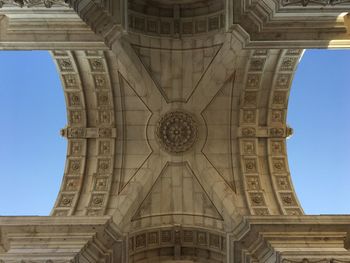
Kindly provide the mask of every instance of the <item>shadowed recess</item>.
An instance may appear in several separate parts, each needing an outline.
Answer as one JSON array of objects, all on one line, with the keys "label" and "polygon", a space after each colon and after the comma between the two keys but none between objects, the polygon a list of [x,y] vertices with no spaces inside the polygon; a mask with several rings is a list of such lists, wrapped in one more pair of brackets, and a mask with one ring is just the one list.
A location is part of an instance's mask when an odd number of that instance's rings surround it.
[{"label": "shadowed recess", "polygon": [[292,86],[288,114],[288,122],[294,129],[294,136],[288,140],[288,153],[291,172],[296,191],[306,214],[350,214],[350,208],[348,197],[350,182],[350,124],[349,120],[350,106],[349,102],[350,94],[349,84],[350,78],[349,70],[350,66],[350,50],[307,50],[304,55],[298,67]]},{"label": "shadowed recess", "polygon": [[66,117],[64,96],[57,69],[48,51],[0,51],[0,122],[1,126],[0,133],[0,215],[48,215],[52,208],[58,192],[63,174],[66,151],[66,140],[59,135],[60,129],[66,125]]}]

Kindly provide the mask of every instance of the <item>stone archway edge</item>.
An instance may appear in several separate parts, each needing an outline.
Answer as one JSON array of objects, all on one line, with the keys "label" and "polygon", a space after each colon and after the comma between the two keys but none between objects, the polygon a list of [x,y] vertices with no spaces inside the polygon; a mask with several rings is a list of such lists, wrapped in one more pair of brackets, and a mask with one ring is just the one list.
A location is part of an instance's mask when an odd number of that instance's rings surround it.
[{"label": "stone archway edge", "polygon": [[[67,161],[62,186],[51,217],[0,217],[0,263],[46,263],[139,262],[143,252],[166,247],[169,257],[181,258],[188,247],[203,255],[218,256],[218,262],[251,263],[261,262],[306,263],[350,263],[349,246],[350,216],[305,216],[295,194],[290,178],[285,141],[291,130],[286,124],[289,91],[294,72],[304,47],[350,47],[350,41],[347,16],[348,5],[324,8],[322,16],[313,4],[306,8],[298,6],[282,7],[279,0],[241,1],[226,1],[226,9],[220,10],[220,20],[216,15],[189,21],[182,20],[171,28],[176,28],[178,38],[159,38],[149,33],[154,27],[150,17],[144,17],[136,23],[143,27],[128,28],[128,17],[125,1],[69,0],[72,9],[66,6],[20,8],[3,6],[0,10],[0,49],[50,49],[58,67],[64,88],[67,105],[68,125],[62,132],[68,139]],[[154,137],[156,125],[165,112],[191,112],[199,123],[193,144],[179,155],[161,150],[159,140],[177,139],[178,127],[189,127],[185,117],[177,119],[169,126],[169,131],[164,139],[158,132],[158,144]],[[180,32],[202,32],[190,38],[181,38]],[[214,26],[203,35],[203,30],[211,20]],[[39,1],[43,6],[54,1]]]},{"label": "stone archway edge", "polygon": [[[127,238],[115,226],[109,217],[0,217],[0,262],[8,263],[17,262],[53,263],[72,262],[78,263],[85,262],[95,262],[102,259],[105,263],[123,262],[127,247]],[[248,216],[240,223],[232,233],[228,233],[228,239],[227,244],[229,252],[233,257],[234,262],[243,262],[245,257],[249,255],[263,262],[270,260],[274,262],[350,262],[349,241],[350,233],[349,216]],[[67,242],[70,244],[68,249]]]}]

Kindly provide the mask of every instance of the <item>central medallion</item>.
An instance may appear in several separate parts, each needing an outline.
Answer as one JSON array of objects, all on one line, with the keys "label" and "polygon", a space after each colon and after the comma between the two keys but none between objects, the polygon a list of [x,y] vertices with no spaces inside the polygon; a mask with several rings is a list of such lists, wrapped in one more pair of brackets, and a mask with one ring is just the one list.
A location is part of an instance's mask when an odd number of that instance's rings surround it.
[{"label": "central medallion", "polygon": [[189,114],[185,112],[181,111],[173,111],[169,112],[162,116],[158,122],[158,125],[156,129],[156,136],[160,145],[165,150],[170,153],[179,153],[184,152],[191,148],[195,142],[197,138],[198,129],[197,124],[194,118]]}]

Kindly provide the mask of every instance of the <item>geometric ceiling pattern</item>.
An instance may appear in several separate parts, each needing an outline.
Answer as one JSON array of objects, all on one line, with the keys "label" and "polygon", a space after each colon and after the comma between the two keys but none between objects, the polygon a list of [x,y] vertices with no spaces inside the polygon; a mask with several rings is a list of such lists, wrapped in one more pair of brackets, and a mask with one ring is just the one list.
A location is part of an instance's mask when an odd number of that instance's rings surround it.
[{"label": "geometric ceiling pattern", "polygon": [[0,261],[7,262],[133,262],[349,262],[349,216],[305,216],[293,188],[286,150],[286,139],[293,130],[285,124],[291,83],[304,48],[350,47],[348,14],[344,10],[349,7],[345,2],[323,7],[322,14],[318,1],[294,1],[284,5],[279,1],[191,1],[151,1],[141,0],[117,1],[63,0],[1,1],[0,42],[2,49],[49,49],[59,71],[65,94],[68,121],[61,133],[68,141],[67,159],[60,191],[50,217],[0,218]]}]

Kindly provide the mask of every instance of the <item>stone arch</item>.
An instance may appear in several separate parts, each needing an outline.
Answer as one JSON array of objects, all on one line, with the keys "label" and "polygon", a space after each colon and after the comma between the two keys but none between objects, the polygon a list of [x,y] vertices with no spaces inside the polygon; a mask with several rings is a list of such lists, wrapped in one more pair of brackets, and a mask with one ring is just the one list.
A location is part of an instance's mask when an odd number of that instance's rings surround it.
[{"label": "stone arch", "polygon": [[[154,9],[138,8],[149,1],[131,1],[128,26],[115,17],[113,3],[107,0],[102,3],[85,0],[70,0],[70,4],[84,21],[94,30],[95,34],[66,7],[63,13],[73,16],[69,21],[74,27],[60,31],[60,26],[55,24],[54,11],[37,10],[48,17],[39,19],[47,28],[39,35],[40,27],[30,19],[25,20],[27,10],[4,10],[9,13],[1,22],[4,32],[0,37],[6,48],[30,48],[34,47],[50,49],[59,69],[64,84],[69,124],[62,132],[69,140],[66,168],[61,189],[51,217],[13,220],[6,218],[1,221],[4,226],[0,228],[0,255],[10,262],[18,260],[18,256],[28,260],[38,260],[38,255],[32,255],[31,250],[40,248],[39,261],[51,256],[58,262],[75,258],[73,262],[120,261],[154,258],[149,247],[158,255],[163,244],[161,238],[163,232],[172,233],[170,241],[165,240],[169,253],[165,259],[187,259],[188,253],[178,253],[179,247],[190,248],[192,258],[202,260],[204,255],[211,260],[218,255],[218,262],[234,259],[239,262],[275,261],[300,262],[302,256],[309,257],[315,250],[323,253],[311,255],[316,262],[328,257],[350,260],[346,247],[349,234],[348,217],[326,218],[304,216],[291,184],[285,149],[285,138],[291,133],[285,121],[290,82],[302,51],[298,49],[284,49],[296,45],[318,47],[335,38],[338,45],[348,45],[349,39],[342,16],[338,19],[333,11],[329,10],[332,21],[327,21],[328,17],[321,17],[320,41],[313,39],[315,32],[306,32],[300,39],[298,25],[290,31],[283,27],[288,15],[280,16],[278,1],[226,1],[227,7],[216,1],[206,1],[210,5],[202,9],[202,0],[192,3],[180,1],[166,12],[173,12],[169,33],[162,33],[160,24],[167,18],[152,15],[160,1],[152,1]],[[193,145],[179,155],[163,150],[156,140],[168,140],[167,136],[156,138],[156,127],[166,113],[180,111],[192,114],[198,125],[198,134]],[[13,31],[26,32],[26,27],[18,29],[15,22],[20,22],[21,17],[33,27],[33,34],[9,34]],[[178,17],[181,7],[192,7],[190,14],[199,12],[201,16]],[[76,240],[73,251],[67,252],[66,237]],[[286,31],[275,40],[271,36],[275,27]],[[296,242],[288,249],[285,236],[291,236]],[[157,206],[157,196],[170,205],[162,207]],[[182,125],[187,127],[188,123],[182,119],[168,122]],[[305,21],[305,28],[311,29],[315,22]],[[294,8],[290,19],[294,19],[299,10]],[[42,247],[44,240],[53,246]],[[190,205],[200,203],[199,210]]]},{"label": "stone arch", "polygon": [[[113,166],[117,133],[116,109],[114,107],[115,90],[128,83],[121,84],[123,78],[115,78],[115,75],[120,75],[123,70],[112,72],[110,68],[116,67],[117,61],[111,53],[103,51],[73,51],[55,50],[52,54],[60,71],[65,90],[68,118],[68,127],[62,130],[62,134],[67,137],[69,142],[66,168],[61,190],[52,215],[60,216],[75,215],[97,215],[112,214],[117,207],[113,205],[107,206],[109,197],[115,192],[111,186],[120,183],[118,178],[113,178]],[[241,91],[242,95],[238,130],[240,135],[241,158],[243,174],[244,190],[252,214],[264,214],[268,213],[277,214],[282,210],[283,214],[292,209],[283,210],[280,199],[272,196],[260,197],[259,193],[272,191],[264,189],[251,189],[254,180],[254,173],[250,173],[246,160],[257,160],[253,153],[246,152],[247,145],[250,138],[254,137],[253,149],[257,149],[256,141],[262,138],[269,138],[269,148],[277,141],[281,142],[280,149],[286,149],[281,138],[287,136],[288,130],[285,123],[287,92],[291,79],[300,51],[296,50],[280,51],[279,57],[276,61],[276,51],[256,50],[247,53],[248,63],[237,66],[245,77],[245,88]],[[282,90],[284,103],[277,106],[278,116],[273,118],[275,108],[269,107],[267,112],[261,114],[268,114],[267,126],[271,125],[272,129],[259,127],[258,117],[253,111],[259,112],[249,101],[251,95],[259,89],[264,70],[265,63],[270,63],[276,62],[276,77],[268,76],[277,88]],[[284,163],[286,175],[285,182],[287,186],[291,186],[287,168]],[[279,189],[275,178],[271,176],[274,190]],[[254,200],[259,201],[262,198],[264,205],[260,207],[259,202],[254,207]],[[292,194],[292,200],[296,200],[291,187],[288,193]],[[255,135],[248,133],[249,129],[255,129]],[[291,208],[300,211],[297,203]],[[286,161],[284,153],[278,160]],[[279,210],[275,208],[273,203],[279,203]],[[92,149],[88,149],[87,143],[94,145]],[[273,153],[267,163],[272,164]],[[265,94],[261,94],[258,99],[264,98]],[[240,88],[239,84],[233,83],[233,85]],[[275,91],[271,90],[266,94],[271,94]],[[260,102],[255,98],[256,106]],[[275,123],[277,117],[280,124]],[[256,162],[253,166],[260,167]],[[282,73],[289,74],[287,78]],[[273,103],[269,98],[269,105]],[[106,166],[106,168],[99,167],[99,165]],[[288,79],[280,79],[284,76]],[[257,170],[255,174],[261,174]],[[259,187],[259,181],[255,187]],[[279,63],[281,68],[277,69]]]},{"label": "stone arch", "polygon": [[292,129],[286,125],[286,119],[289,91],[295,69],[302,54],[302,50],[297,49],[281,50],[270,50],[259,49],[252,51],[244,77],[240,106],[240,120],[239,137],[242,172],[248,203],[252,213],[257,215],[280,214],[294,215],[304,213],[298,201],[292,185],[288,165],[285,139],[292,134]]},{"label": "stone arch", "polygon": [[75,215],[104,215],[107,208],[109,192],[112,191],[111,186],[115,183],[112,174],[115,151],[116,123],[113,86],[119,87],[110,74],[110,65],[108,60],[111,54],[103,51],[66,51],[55,50],[52,54],[60,73],[66,99],[68,126],[60,132],[68,139],[68,145],[66,167],[60,193],[57,199],[52,215],[60,216]]}]

